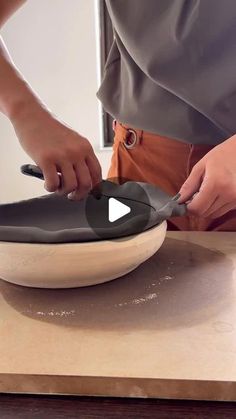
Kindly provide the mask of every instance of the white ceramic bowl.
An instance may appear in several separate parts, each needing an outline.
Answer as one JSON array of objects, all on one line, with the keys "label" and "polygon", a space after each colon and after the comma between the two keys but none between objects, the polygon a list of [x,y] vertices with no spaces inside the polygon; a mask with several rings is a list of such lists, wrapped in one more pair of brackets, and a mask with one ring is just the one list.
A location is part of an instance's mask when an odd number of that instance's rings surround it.
[{"label": "white ceramic bowl", "polygon": [[133,270],[150,257],[160,248],[165,238],[167,223],[163,223],[148,230],[140,234],[131,236],[127,239],[122,238],[110,241],[101,241],[84,243],[54,244],[43,244],[0,242],[0,278],[12,283],[28,287],[47,288],[68,288],[88,286],[106,282],[124,275]]}]

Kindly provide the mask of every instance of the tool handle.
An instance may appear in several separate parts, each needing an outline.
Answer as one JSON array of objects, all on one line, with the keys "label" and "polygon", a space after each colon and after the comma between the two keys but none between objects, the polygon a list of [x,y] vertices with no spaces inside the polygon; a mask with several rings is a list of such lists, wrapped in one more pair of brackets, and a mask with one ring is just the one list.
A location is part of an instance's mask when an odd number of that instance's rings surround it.
[{"label": "tool handle", "polygon": [[29,164],[24,164],[26,165],[21,166],[21,173],[28,176],[32,176],[42,180],[44,180],[44,176],[42,171],[38,166]]},{"label": "tool handle", "polygon": [[[44,180],[44,176],[42,171],[38,166],[31,164],[26,164],[22,166],[21,167],[21,173],[28,176],[32,176],[39,179]],[[61,185],[61,175],[59,172],[58,175],[60,180],[60,184],[59,188]]]},{"label": "tool handle", "polygon": [[[26,164],[22,166],[21,167],[21,173],[28,176],[32,176],[39,179],[44,180],[44,176],[42,171],[38,166],[30,164]],[[101,188],[99,184],[98,186],[93,188],[93,189],[89,194],[93,195],[96,199],[100,199],[101,197]],[[60,188],[62,184],[61,173],[58,173],[59,178],[60,180],[60,184],[58,189]]]}]

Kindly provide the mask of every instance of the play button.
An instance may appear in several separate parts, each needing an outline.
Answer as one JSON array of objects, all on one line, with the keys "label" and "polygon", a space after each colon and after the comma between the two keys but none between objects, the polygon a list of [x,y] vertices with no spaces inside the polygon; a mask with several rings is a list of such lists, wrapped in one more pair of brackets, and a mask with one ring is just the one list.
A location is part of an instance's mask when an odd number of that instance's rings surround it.
[{"label": "play button", "polygon": [[108,204],[109,206],[108,212],[108,216],[109,222],[113,223],[131,212],[131,208],[123,203],[114,198],[109,198]]},{"label": "play button", "polygon": [[85,211],[87,223],[94,231],[99,239],[110,240],[122,237],[128,240],[133,234],[137,234],[144,231],[149,221],[151,207],[149,202],[149,198],[144,189],[139,183],[125,179],[116,179],[112,178],[102,182],[90,193],[86,200],[86,206]]}]

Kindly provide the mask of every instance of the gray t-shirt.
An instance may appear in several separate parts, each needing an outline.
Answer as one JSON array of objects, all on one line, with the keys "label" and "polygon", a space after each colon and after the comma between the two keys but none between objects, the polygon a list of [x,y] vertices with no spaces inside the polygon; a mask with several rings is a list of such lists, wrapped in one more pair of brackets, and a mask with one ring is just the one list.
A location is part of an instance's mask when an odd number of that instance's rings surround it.
[{"label": "gray t-shirt", "polygon": [[105,68],[103,80],[97,95],[106,110],[116,119],[131,126],[194,144],[218,144],[236,133],[236,0],[106,0],[107,5],[114,29],[114,41]]}]

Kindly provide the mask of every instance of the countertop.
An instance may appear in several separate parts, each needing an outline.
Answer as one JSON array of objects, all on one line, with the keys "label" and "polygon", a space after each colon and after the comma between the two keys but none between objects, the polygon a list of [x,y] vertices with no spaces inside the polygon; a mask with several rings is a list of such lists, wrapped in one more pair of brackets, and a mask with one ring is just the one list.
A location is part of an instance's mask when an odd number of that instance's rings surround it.
[{"label": "countertop", "polygon": [[236,303],[236,233],[175,233],[171,232],[158,253],[133,272],[124,277],[106,284],[82,289],[60,290],[50,290],[28,289],[0,281],[0,392],[17,393],[87,395],[151,398],[223,400],[236,400]]}]

